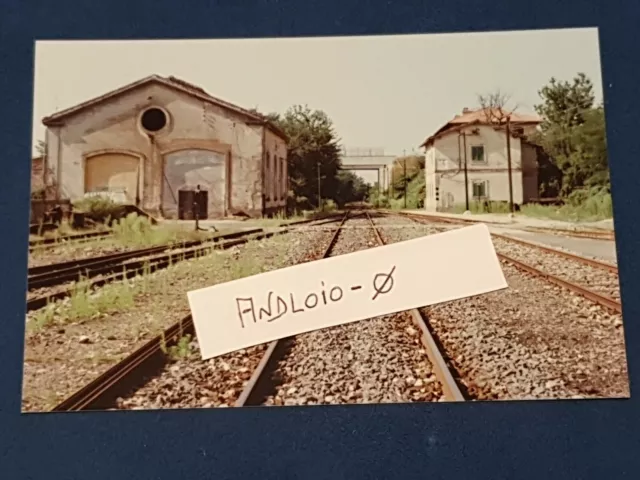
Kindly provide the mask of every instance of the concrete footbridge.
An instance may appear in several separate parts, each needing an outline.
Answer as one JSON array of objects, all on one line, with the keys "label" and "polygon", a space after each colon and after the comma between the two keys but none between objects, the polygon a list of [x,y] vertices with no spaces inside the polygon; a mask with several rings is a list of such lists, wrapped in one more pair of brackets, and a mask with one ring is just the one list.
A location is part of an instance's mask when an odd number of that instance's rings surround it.
[{"label": "concrete footbridge", "polygon": [[378,184],[385,190],[389,189],[392,165],[397,156],[385,154],[384,149],[378,148],[343,148],[341,155],[341,170],[360,171],[368,170],[378,172]]}]

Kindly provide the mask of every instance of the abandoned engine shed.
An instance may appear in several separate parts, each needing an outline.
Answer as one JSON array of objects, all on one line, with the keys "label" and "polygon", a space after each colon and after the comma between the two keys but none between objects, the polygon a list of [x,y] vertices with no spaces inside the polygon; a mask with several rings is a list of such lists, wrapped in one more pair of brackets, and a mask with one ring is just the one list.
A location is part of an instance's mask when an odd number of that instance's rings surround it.
[{"label": "abandoned engine shed", "polygon": [[254,217],[271,215],[284,210],[288,185],[286,135],[263,116],[212,96],[199,87],[174,77],[153,75],[42,119],[46,129],[46,167],[52,174],[59,197],[74,200],[93,194],[108,194],[165,218],[193,218],[195,198],[199,200],[199,218],[219,218],[231,215],[244,214]]}]

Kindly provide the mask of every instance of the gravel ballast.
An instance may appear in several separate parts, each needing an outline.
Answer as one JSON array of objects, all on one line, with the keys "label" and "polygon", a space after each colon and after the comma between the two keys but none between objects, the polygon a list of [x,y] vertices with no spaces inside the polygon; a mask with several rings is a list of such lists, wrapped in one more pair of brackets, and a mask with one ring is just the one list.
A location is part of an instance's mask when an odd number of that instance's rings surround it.
[{"label": "gravel ballast", "polygon": [[166,328],[189,313],[186,291],[269,270],[286,267],[301,262],[316,254],[314,249],[328,242],[330,232],[305,229],[236,247],[225,251],[217,251],[208,256],[185,261],[147,276],[130,280],[127,288],[121,281],[110,284],[100,289],[88,299],[65,299],[52,307],[52,318],[39,328],[32,326],[42,315],[42,311],[31,312],[28,317],[25,352],[22,407],[24,411],[40,411],[47,410],[112,366]]},{"label": "gravel ballast", "polygon": [[[506,400],[525,399],[629,397],[629,391],[624,338],[621,315],[613,315],[591,302],[502,262],[509,289],[421,309],[428,318],[429,324],[473,398]],[[512,244],[494,239],[495,249],[546,271],[547,267],[566,276],[580,267],[576,263],[559,257],[549,260],[549,254]],[[394,216],[375,220],[380,227],[383,238],[390,243],[437,232],[436,226],[418,224],[409,219]],[[569,267],[561,266],[563,262],[571,262]],[[385,228],[385,224],[393,224],[395,228]],[[404,223],[407,229],[397,228]],[[533,255],[540,259],[535,264]]]}]

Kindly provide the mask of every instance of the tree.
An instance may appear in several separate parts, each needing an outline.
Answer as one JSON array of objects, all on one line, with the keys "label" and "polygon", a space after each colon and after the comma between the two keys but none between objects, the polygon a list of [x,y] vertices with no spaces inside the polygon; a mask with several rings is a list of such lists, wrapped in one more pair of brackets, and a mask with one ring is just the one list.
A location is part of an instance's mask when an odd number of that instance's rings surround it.
[{"label": "tree", "polygon": [[36,148],[36,152],[37,152],[39,156],[45,156],[46,152],[46,142],[42,140],[38,140],[37,143]]},{"label": "tree", "polygon": [[593,107],[595,99],[592,82],[583,73],[579,73],[571,82],[566,81],[562,82],[553,78],[538,92],[543,102],[535,107],[536,111],[543,119],[536,140],[542,147],[562,173],[562,181],[560,187],[560,194],[566,197],[576,190],[591,187],[602,187],[609,188],[609,178],[604,111],[602,105]]},{"label": "tree", "polygon": [[424,174],[425,162],[425,157],[420,155],[410,155],[396,158],[391,166],[390,183],[393,197],[397,199],[404,196],[405,184],[408,186],[418,175]]},{"label": "tree", "polygon": [[337,176],[338,184],[335,196],[335,201],[339,208],[342,208],[346,203],[353,202],[359,202],[364,201],[367,196],[369,188],[362,178],[349,171],[341,170]]},{"label": "tree", "polygon": [[320,110],[311,110],[308,106],[296,105],[286,111],[283,115],[271,114],[265,116],[282,129],[289,136],[288,151],[288,166],[292,197],[296,198],[296,203],[305,208],[311,208],[318,205],[318,173],[320,178],[320,196],[325,199],[337,200],[338,185],[338,174],[340,166],[340,153],[339,142],[332,122],[326,113]]},{"label": "tree", "polygon": [[508,116],[517,110],[518,106],[516,105],[509,110],[505,109],[510,100],[510,96],[504,93],[499,89],[496,89],[495,91],[484,94],[478,94],[477,97],[478,103],[484,114],[485,119],[487,123],[501,125],[506,123]]}]

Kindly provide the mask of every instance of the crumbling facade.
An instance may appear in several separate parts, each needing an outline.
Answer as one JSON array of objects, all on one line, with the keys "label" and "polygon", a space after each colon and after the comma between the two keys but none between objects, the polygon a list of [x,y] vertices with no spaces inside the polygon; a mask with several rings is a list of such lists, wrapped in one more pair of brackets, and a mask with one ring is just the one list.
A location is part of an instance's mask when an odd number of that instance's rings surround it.
[{"label": "crumbling facade", "polygon": [[256,217],[284,211],[288,186],[287,155],[287,140],[284,133],[262,116],[212,96],[200,88],[176,78],[153,75],[45,118],[48,168],[52,171],[61,197],[76,200],[88,194],[112,194],[153,214],[166,218],[192,218],[194,214],[194,198],[199,198],[199,218],[218,218],[240,214]]}]

